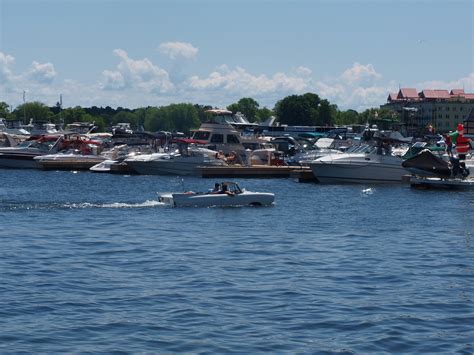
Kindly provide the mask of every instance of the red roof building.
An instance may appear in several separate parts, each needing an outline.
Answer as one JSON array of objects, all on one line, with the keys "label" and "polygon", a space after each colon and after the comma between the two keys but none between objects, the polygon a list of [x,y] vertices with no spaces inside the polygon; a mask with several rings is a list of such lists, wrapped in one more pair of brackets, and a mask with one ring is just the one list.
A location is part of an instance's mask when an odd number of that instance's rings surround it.
[{"label": "red roof building", "polygon": [[462,95],[460,96],[464,95],[464,89],[453,89],[450,91],[450,95],[454,95],[458,96]]},{"label": "red roof building", "polygon": [[435,99],[448,99],[451,97],[449,92],[447,91],[449,90],[423,90],[419,95],[420,98],[430,100]]},{"label": "red roof building", "polygon": [[418,100],[419,96],[418,95],[416,88],[401,88],[398,93],[397,98],[397,99],[406,100]]},{"label": "red roof building", "polygon": [[387,101],[391,102],[392,101],[396,101],[397,99],[397,93],[390,93],[387,99]]},{"label": "red roof building", "polygon": [[437,132],[445,132],[456,129],[458,123],[465,121],[473,108],[474,110],[474,93],[465,93],[463,89],[441,90],[443,89],[425,89],[418,93],[415,88],[401,88],[396,95],[394,93],[390,93],[387,99],[387,104],[381,106],[387,108],[399,113],[402,121],[411,127],[410,129],[423,131],[428,126],[435,127]]}]

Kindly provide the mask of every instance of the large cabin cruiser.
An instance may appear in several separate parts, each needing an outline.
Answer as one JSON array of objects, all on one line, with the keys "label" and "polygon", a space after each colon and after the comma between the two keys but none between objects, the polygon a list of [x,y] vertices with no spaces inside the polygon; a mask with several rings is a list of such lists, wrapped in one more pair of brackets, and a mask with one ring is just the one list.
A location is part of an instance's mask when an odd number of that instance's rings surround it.
[{"label": "large cabin cruiser", "polygon": [[402,167],[403,158],[399,155],[394,155],[389,141],[378,139],[375,145],[370,145],[364,144],[353,148],[344,153],[327,155],[309,163],[315,177],[322,183],[396,183],[402,181],[402,177],[409,172]]},{"label": "large cabin cruiser", "polygon": [[226,110],[213,109],[205,111],[210,115],[210,120],[201,124],[200,128],[193,131],[192,139],[200,142],[205,145],[210,149],[218,151],[222,151],[227,154],[233,151],[243,156],[246,149],[253,150],[263,148],[268,144],[268,140],[259,138],[252,134],[244,134],[245,129],[253,129],[257,125],[249,122],[242,116]]}]

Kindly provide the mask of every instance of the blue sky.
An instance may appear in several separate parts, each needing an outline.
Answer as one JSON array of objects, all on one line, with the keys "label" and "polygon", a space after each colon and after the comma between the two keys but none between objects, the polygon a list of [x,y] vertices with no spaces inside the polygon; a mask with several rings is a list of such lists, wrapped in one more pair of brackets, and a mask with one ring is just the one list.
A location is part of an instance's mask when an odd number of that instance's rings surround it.
[{"label": "blue sky", "polygon": [[155,106],[180,102],[189,102],[224,107],[243,97],[253,97],[263,106],[272,108],[276,101],[288,95],[314,92],[343,109],[351,108],[359,110],[383,104],[390,91],[397,91],[398,86],[439,89],[463,88],[474,93],[473,0],[437,1],[383,1],[317,1],[290,0],[190,1],[101,0],[93,1],[0,0],[0,100],[14,106],[21,104],[23,89],[29,101],[37,100],[53,106],[62,93],[64,106],[118,106],[134,108],[149,105]]}]

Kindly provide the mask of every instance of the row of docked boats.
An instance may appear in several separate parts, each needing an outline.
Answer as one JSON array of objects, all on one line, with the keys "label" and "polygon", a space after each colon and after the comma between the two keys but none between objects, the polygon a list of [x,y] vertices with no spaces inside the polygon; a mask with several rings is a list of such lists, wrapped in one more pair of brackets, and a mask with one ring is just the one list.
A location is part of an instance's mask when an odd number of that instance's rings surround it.
[{"label": "row of docked boats", "polygon": [[[406,139],[383,132],[377,132],[373,137],[373,144],[363,144],[353,147],[345,152],[341,152],[337,154],[330,154],[307,163],[320,183],[399,183],[408,180],[413,186],[460,187],[470,187],[474,184],[469,172],[474,166],[474,161],[469,153],[470,148],[459,147],[457,156],[451,154],[443,147],[444,142],[438,141],[435,145],[424,142],[406,145]],[[398,148],[394,149],[395,144]]]},{"label": "row of docked boats", "polygon": [[[233,124],[230,120],[234,117],[230,111],[220,110],[210,110],[212,119],[208,122],[204,122],[199,129],[195,130],[191,138],[182,138],[166,139],[166,143],[153,141],[146,145],[124,144],[110,144],[109,136],[74,134],[49,134],[29,138],[18,144],[12,137],[7,134],[5,140],[7,147],[0,148],[0,167],[19,168],[36,168],[62,170],[80,170],[89,169],[96,172],[132,172],[143,174],[195,175],[201,167],[227,167],[230,163],[243,166],[258,165],[277,165],[292,164],[309,167],[317,180],[323,183],[390,183],[401,182],[408,173],[422,178],[433,177],[445,179],[458,178],[467,179],[468,175],[464,176],[457,174],[456,164],[468,171],[474,164],[470,154],[458,154],[463,157],[458,164],[448,153],[440,136],[433,142],[419,142],[412,144],[412,139],[403,137],[397,132],[384,132],[369,127],[360,136],[349,139],[320,138],[313,144],[305,146],[291,137],[272,138],[251,134],[253,126],[241,121]],[[421,175],[418,168],[412,165],[420,163],[423,150],[444,162],[450,170],[449,176],[439,176],[439,171],[432,167],[429,160],[421,163],[429,166]],[[287,149],[282,148],[286,143]]]}]

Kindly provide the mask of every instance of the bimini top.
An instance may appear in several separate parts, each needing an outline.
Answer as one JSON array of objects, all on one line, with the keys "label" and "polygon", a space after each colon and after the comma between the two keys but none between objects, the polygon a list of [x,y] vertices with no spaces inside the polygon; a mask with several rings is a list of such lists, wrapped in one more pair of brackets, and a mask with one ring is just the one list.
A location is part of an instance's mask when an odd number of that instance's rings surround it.
[{"label": "bimini top", "polygon": [[206,113],[210,113],[218,115],[231,115],[233,114],[232,111],[221,109],[210,109],[205,111]]}]

